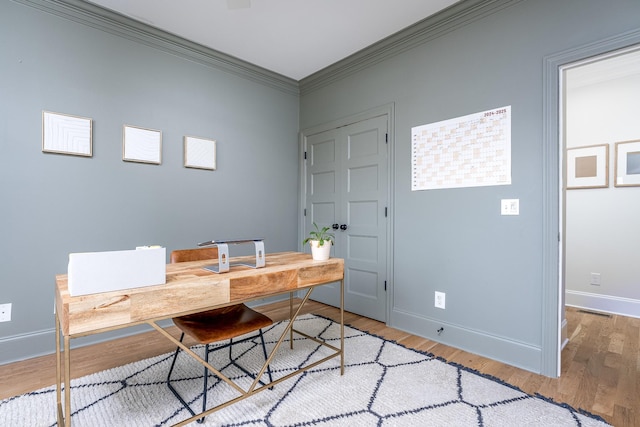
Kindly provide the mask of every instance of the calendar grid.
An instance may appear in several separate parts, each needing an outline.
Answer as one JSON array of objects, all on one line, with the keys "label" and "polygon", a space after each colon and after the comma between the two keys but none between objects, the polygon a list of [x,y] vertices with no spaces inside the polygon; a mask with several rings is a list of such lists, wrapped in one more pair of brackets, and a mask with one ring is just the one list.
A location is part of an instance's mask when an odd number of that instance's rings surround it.
[{"label": "calendar grid", "polygon": [[507,106],[491,110],[412,128],[412,191],[434,189],[502,185],[511,184],[511,107]]}]

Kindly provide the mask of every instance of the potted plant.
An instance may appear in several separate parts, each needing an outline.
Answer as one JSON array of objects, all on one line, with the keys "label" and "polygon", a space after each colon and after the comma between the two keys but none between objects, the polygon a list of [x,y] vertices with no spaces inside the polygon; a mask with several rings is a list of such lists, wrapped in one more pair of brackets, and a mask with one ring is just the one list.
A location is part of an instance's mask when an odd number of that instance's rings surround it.
[{"label": "potted plant", "polygon": [[313,225],[315,229],[309,232],[309,236],[303,242],[303,244],[310,243],[312,254],[312,258],[315,260],[327,260],[330,255],[330,251],[331,247],[334,243],[334,235],[328,232],[329,228],[326,226],[320,229],[314,221]]}]

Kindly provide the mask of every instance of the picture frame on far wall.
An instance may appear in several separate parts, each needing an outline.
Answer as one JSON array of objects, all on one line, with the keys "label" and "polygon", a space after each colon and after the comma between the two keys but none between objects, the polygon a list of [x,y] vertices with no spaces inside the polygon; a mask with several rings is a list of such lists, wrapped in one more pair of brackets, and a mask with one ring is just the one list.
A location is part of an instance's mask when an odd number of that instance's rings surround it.
[{"label": "picture frame on far wall", "polygon": [[143,128],[134,126],[123,125],[123,161],[137,162],[142,163],[157,164],[161,164],[162,142],[162,136],[161,131]]},{"label": "picture frame on far wall", "polygon": [[614,187],[623,187],[640,186],[640,140],[617,142],[615,145],[615,176]]},{"label": "picture frame on far wall", "polygon": [[607,144],[589,146],[566,149],[566,171],[567,175],[566,182],[566,189],[572,189],[605,188],[609,186],[609,145]]},{"label": "picture frame on far wall", "polygon": [[79,156],[92,157],[92,119],[88,118],[46,111],[42,111],[42,151],[48,153],[66,154]]},{"label": "picture frame on far wall", "polygon": [[216,170],[216,141],[214,140],[189,136],[184,136],[184,166],[188,168],[192,168],[210,170]]}]

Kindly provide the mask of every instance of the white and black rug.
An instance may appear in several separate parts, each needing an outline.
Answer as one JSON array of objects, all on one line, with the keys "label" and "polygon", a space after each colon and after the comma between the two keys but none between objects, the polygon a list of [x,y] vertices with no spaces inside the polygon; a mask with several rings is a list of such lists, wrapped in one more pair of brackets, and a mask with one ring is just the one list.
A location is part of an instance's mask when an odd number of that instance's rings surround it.
[{"label": "white and black rug", "polygon": [[[449,364],[428,354],[409,349],[395,343],[349,327],[345,327],[345,375],[340,375],[338,357],[313,369],[206,417],[204,426],[282,427],[287,426],[526,426],[608,426],[603,420],[565,405],[527,394],[514,387],[457,365]],[[72,381],[72,426],[158,426],[171,425],[191,416],[166,387],[165,380],[173,354],[167,354],[91,375]],[[0,426],[46,427],[56,425],[55,386],[0,401]],[[293,350],[284,342],[271,366],[275,379],[284,376],[294,368],[318,360],[331,351],[313,342],[296,336]],[[196,409],[202,404],[202,367],[182,352],[174,376],[177,388]],[[307,315],[296,320],[296,328],[339,346],[339,325],[322,317]],[[264,360],[259,344],[249,342],[234,346],[234,354],[242,365],[256,372]],[[237,391],[215,377],[209,377],[208,407],[237,396]],[[211,353],[210,360],[214,366],[225,366],[223,372],[246,386],[252,379],[228,363],[228,352],[223,350]],[[267,347],[272,348],[286,324],[278,323],[266,331]]]}]

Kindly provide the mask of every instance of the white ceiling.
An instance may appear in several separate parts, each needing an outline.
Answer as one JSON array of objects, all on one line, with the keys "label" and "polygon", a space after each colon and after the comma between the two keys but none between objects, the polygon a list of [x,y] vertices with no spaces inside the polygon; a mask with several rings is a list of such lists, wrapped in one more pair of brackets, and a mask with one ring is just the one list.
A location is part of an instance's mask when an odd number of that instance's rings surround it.
[{"label": "white ceiling", "polygon": [[630,49],[625,49],[602,55],[589,59],[568,67],[565,82],[567,90],[571,90],[583,87],[634,75],[640,75],[640,48],[634,47]]},{"label": "white ceiling", "polygon": [[297,81],[308,76],[453,4],[459,0],[90,0],[90,2],[176,35],[291,78]]}]

